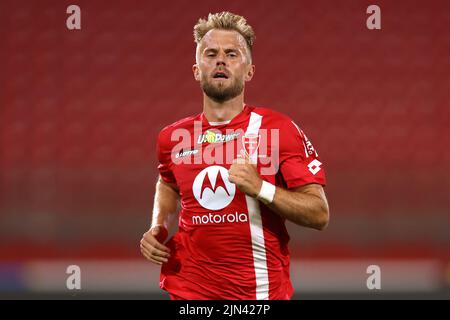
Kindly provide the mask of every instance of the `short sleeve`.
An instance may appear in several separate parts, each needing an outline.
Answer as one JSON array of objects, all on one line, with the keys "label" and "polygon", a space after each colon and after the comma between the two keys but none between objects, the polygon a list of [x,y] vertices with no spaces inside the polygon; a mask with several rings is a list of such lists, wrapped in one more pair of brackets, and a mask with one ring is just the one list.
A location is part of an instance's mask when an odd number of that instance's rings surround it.
[{"label": "short sleeve", "polygon": [[170,139],[168,139],[168,133],[164,130],[160,132],[158,138],[157,145],[156,149],[159,163],[158,168],[162,180],[168,183],[176,183],[176,180],[172,170],[171,150]]},{"label": "short sleeve", "polygon": [[289,189],[301,186],[308,184],[315,183],[325,186],[326,182],[324,167],[315,148],[302,130],[291,120],[286,120],[284,124],[280,129],[280,169],[282,177]]}]

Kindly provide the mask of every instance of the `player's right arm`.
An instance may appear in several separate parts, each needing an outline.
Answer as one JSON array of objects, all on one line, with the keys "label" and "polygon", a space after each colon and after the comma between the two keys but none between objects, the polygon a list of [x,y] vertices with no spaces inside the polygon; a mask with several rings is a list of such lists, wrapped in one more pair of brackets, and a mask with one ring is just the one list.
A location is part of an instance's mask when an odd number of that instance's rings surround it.
[{"label": "player's right arm", "polygon": [[177,215],[180,198],[179,192],[176,184],[166,182],[160,177],[156,185],[156,189],[153,210],[151,227],[143,236],[140,243],[141,254],[150,261],[160,265],[165,262],[170,256],[170,249],[162,243],[167,239],[170,222]]}]

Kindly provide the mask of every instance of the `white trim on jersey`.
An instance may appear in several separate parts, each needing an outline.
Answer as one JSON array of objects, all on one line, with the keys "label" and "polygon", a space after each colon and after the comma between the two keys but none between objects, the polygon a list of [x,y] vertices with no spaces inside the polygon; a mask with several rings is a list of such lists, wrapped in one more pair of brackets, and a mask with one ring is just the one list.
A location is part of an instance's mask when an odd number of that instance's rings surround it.
[{"label": "white trim on jersey", "polygon": [[[294,126],[295,126],[299,133],[302,141],[302,145],[303,144],[306,157],[307,158],[309,158],[309,155],[307,150],[306,145],[304,141],[304,134],[300,129],[297,124],[293,121],[291,121]],[[306,135],[305,138],[306,140]]]},{"label": "white trim on jersey", "polygon": [[[264,235],[259,201],[251,197],[246,195],[246,201],[249,214],[250,229],[252,242],[252,247],[256,280],[256,300],[269,300],[269,283],[266,252]],[[252,112],[251,113],[249,124],[245,134],[258,134],[262,120],[262,116],[256,113]],[[254,156],[257,158],[257,151]]]}]

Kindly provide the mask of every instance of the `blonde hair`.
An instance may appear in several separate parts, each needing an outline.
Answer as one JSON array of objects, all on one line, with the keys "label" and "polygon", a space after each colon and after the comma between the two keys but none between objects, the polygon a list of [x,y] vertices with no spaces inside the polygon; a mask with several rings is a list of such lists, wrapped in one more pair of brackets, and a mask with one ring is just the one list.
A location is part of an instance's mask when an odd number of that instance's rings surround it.
[{"label": "blonde hair", "polygon": [[208,31],[213,29],[232,30],[236,31],[242,35],[246,42],[250,54],[251,54],[255,37],[253,29],[247,22],[245,18],[241,16],[229,12],[223,11],[225,12],[215,13],[216,14],[209,13],[207,20],[200,18],[197,23],[194,27],[194,39],[197,45],[199,45],[202,39]]}]

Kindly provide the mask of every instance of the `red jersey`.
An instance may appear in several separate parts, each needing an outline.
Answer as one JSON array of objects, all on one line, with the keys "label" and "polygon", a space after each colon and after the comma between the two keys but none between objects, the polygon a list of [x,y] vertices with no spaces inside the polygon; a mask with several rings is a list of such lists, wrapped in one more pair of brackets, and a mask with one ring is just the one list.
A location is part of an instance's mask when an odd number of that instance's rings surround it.
[{"label": "red jersey", "polygon": [[261,202],[244,194],[232,183],[228,182],[228,171],[234,159],[244,151],[255,162],[261,178],[279,187],[290,189],[312,183],[325,184],[324,169],[316,151],[301,129],[288,117],[269,109],[245,105],[244,110],[230,121],[221,123],[209,123],[203,114],[181,120],[163,129],[158,138],[159,175],[165,182],[174,183],[179,187],[181,198],[181,208],[178,231],[166,244],[171,250],[169,261],[162,265],[160,287],[175,297],[185,299],[290,299],[293,293],[289,272],[288,234],[285,225],[285,219],[270,210]]}]

